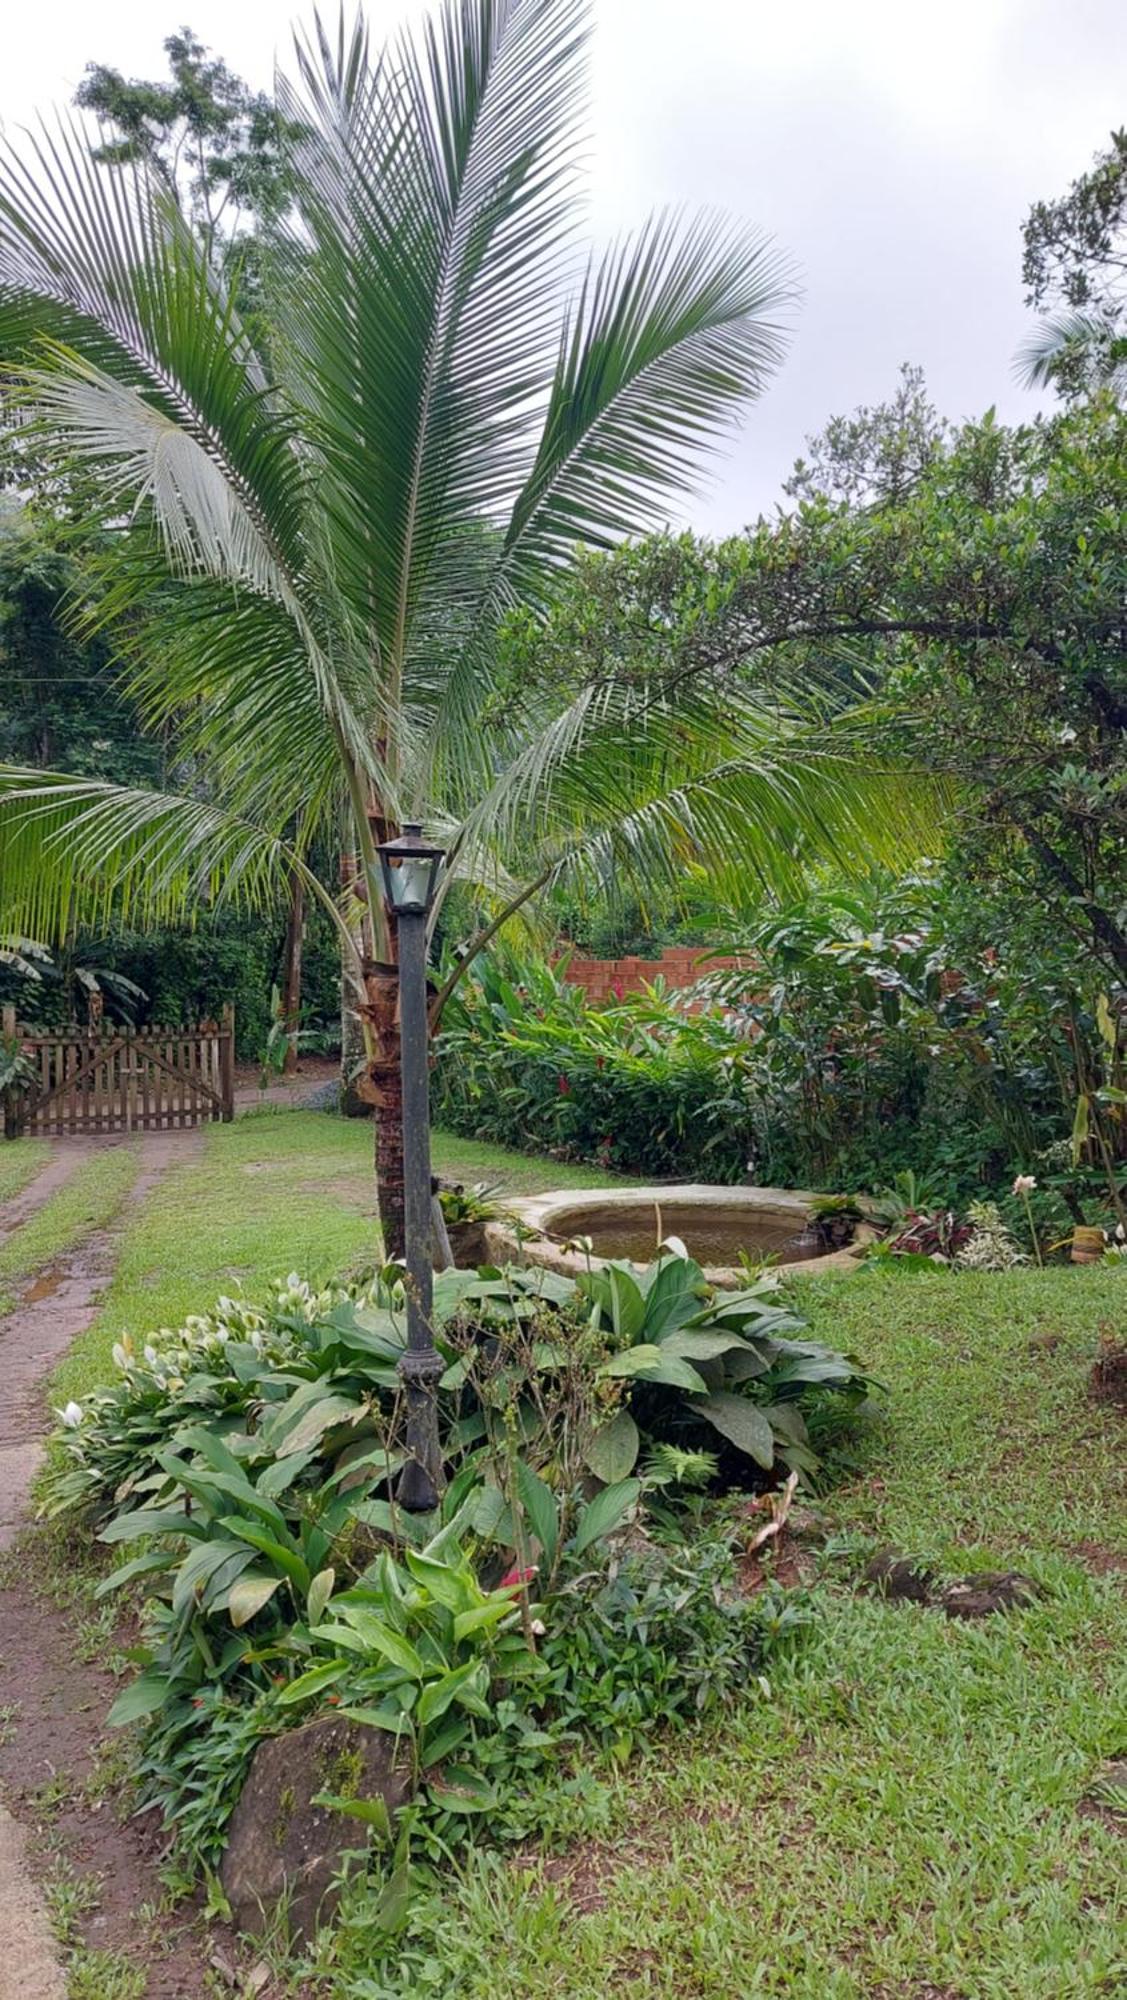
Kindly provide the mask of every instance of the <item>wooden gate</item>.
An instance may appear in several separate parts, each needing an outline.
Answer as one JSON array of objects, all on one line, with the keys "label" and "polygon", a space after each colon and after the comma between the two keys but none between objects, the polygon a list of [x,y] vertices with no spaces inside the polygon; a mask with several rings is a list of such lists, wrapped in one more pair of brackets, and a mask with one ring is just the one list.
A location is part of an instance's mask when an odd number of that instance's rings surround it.
[{"label": "wooden gate", "polygon": [[231,1121],[234,1113],[234,1011],[226,1007],[221,1022],[207,1021],[189,1028],[148,1027],[136,1030],[103,1024],[59,1030],[25,1031],[17,1027],[14,1008],[3,1009],[4,1037],[17,1036],[35,1078],[9,1092],[4,1123],[6,1136],[84,1135],[194,1127],[215,1120]]}]

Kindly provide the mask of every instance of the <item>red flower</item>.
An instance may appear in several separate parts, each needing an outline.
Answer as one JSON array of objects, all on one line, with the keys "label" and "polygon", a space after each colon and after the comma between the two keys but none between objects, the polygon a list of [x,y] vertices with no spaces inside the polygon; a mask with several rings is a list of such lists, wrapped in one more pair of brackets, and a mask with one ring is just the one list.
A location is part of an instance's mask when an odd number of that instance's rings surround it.
[{"label": "red flower", "polygon": [[621,977],[615,976],[611,982],[611,989],[617,999],[621,1001],[624,997],[625,990],[623,981]]},{"label": "red flower", "polygon": [[561,1073],[558,1078],[558,1091],[561,1096],[569,1096],[571,1092],[570,1080],[565,1074]]},{"label": "red flower", "polygon": [[522,1568],[515,1566],[508,1570],[501,1580],[500,1588],[523,1587],[532,1581],[537,1573],[537,1566]]}]

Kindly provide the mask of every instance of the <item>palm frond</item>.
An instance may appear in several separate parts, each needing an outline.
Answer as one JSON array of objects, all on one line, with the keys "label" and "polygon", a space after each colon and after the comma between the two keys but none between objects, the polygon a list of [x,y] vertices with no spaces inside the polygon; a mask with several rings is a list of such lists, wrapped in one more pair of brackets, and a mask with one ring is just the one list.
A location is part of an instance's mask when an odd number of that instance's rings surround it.
[{"label": "palm frond", "polygon": [[298,846],[204,799],[15,767],[0,767],[0,878],[4,882],[5,922],[49,943],[64,940],[78,917],[92,924],[117,918],[141,925],[195,920],[202,910],[285,908],[295,871],[323,906],[334,907]]},{"label": "palm frond", "polygon": [[827,723],[816,701],[803,712],[802,702],[698,680],[690,686],[640,688],[608,678],[582,692],[511,758],[464,823],[465,839],[493,845],[530,878],[556,853],[561,867],[593,877],[603,867],[608,888],[624,870],[638,888],[674,883],[688,866],[707,860],[713,872],[753,875],[771,895],[792,895],[814,865],[828,862],[849,874],[871,868],[875,859],[900,865],[933,849],[942,788],[891,755],[874,755],[875,711],[863,706]]},{"label": "palm frond", "polygon": [[514,510],[507,537],[508,564],[532,590],[545,570],[564,561],[576,544],[605,546],[660,519],[671,497],[697,485],[702,457],[715,450],[749,400],[761,392],[784,352],[784,316],[795,297],[787,263],[766,238],[706,213],[682,226],[677,216],[661,215],[594,265],[564,328],[544,433],[536,463]]},{"label": "palm frond", "polygon": [[558,264],[574,220],[575,127],[583,76],[586,0],[448,0],[435,19],[369,64],[366,46],[329,42],[323,31],[301,52],[302,94],[286,98],[287,118],[304,131],[297,176],[307,248],[301,283],[279,302],[295,400],[307,408],[323,469],[321,490],[336,576],[354,608],[373,627],[386,675],[397,679],[410,653],[411,677],[438,677],[441,652],[480,594],[476,539],[491,521],[502,528],[535,449],[534,407],[547,393],[558,318]]},{"label": "palm frond", "polygon": [[22,148],[0,140],[0,353],[8,366],[33,357],[45,339],[82,356],[85,365],[135,391],[191,434],[222,471],[292,577],[299,573],[307,479],[288,425],[271,399],[266,375],[202,249],[163,189],[139,165],[106,167],[96,163],[79,127],[62,118],[25,136]]},{"label": "palm frond", "polygon": [[466,643],[447,648],[435,700],[430,755],[438,783],[443,768],[475,756],[474,718],[489,688],[496,624],[515,601],[547,602],[558,574],[577,545],[606,546],[661,519],[671,498],[695,485],[702,459],[718,447],[737,414],[765,385],[784,353],[784,318],[795,296],[787,265],[766,239],[708,214],[683,225],[676,216],[656,217],[634,240],[621,243],[592,269],[565,324],[536,461],[518,498]]},{"label": "palm frond", "polygon": [[1087,312],[1077,309],[1044,318],[1019,349],[1014,359],[1014,372],[1026,388],[1053,386],[1064,371],[1091,390],[1106,385],[1121,393],[1127,382],[1127,338],[1118,319],[1096,312]]}]

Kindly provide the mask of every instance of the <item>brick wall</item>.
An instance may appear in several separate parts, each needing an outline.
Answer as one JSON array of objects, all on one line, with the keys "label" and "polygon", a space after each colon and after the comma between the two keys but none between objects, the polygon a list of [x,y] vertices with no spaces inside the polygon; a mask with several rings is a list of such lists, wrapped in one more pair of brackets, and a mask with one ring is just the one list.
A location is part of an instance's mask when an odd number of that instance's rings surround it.
[{"label": "brick wall", "polygon": [[561,973],[568,983],[582,987],[590,1001],[597,1003],[640,992],[660,977],[668,988],[686,988],[711,971],[736,967],[750,962],[737,956],[712,956],[708,949],[697,946],[669,946],[657,960],[628,956],[611,960],[596,960],[573,956]]}]

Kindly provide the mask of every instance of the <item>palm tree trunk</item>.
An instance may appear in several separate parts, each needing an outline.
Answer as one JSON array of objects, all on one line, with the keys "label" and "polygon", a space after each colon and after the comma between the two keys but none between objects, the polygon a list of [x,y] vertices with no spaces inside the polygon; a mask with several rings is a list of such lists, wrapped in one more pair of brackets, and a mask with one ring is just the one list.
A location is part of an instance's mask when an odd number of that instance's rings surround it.
[{"label": "palm tree trunk", "polygon": [[291,894],[284,949],[283,1015],[287,1034],[283,1073],[290,1076],[296,1072],[298,1063],[298,1034],[301,1002],[302,956],[305,909],[304,883],[296,872],[291,880]]},{"label": "palm tree trunk", "polygon": [[363,1014],[365,995],[357,976],[357,965],[371,954],[370,928],[364,908],[355,898],[355,887],[358,877],[358,862],[354,855],[343,853],[339,861],[339,873],[342,892],[351,892],[351,900],[344,900],[353,941],[352,951],[342,942],[341,965],[341,1045],[340,1108],[342,1115],[352,1118],[367,1118],[373,1110],[362,1089],[367,1060],[367,1041]]},{"label": "palm tree trunk", "polygon": [[375,1160],[380,1218],[386,1258],[402,1258],[405,1254],[403,1102],[400,1056],[399,982],[397,964],[365,960],[366,1018],[370,1034],[370,1050],[363,1094],[375,1106]]}]

